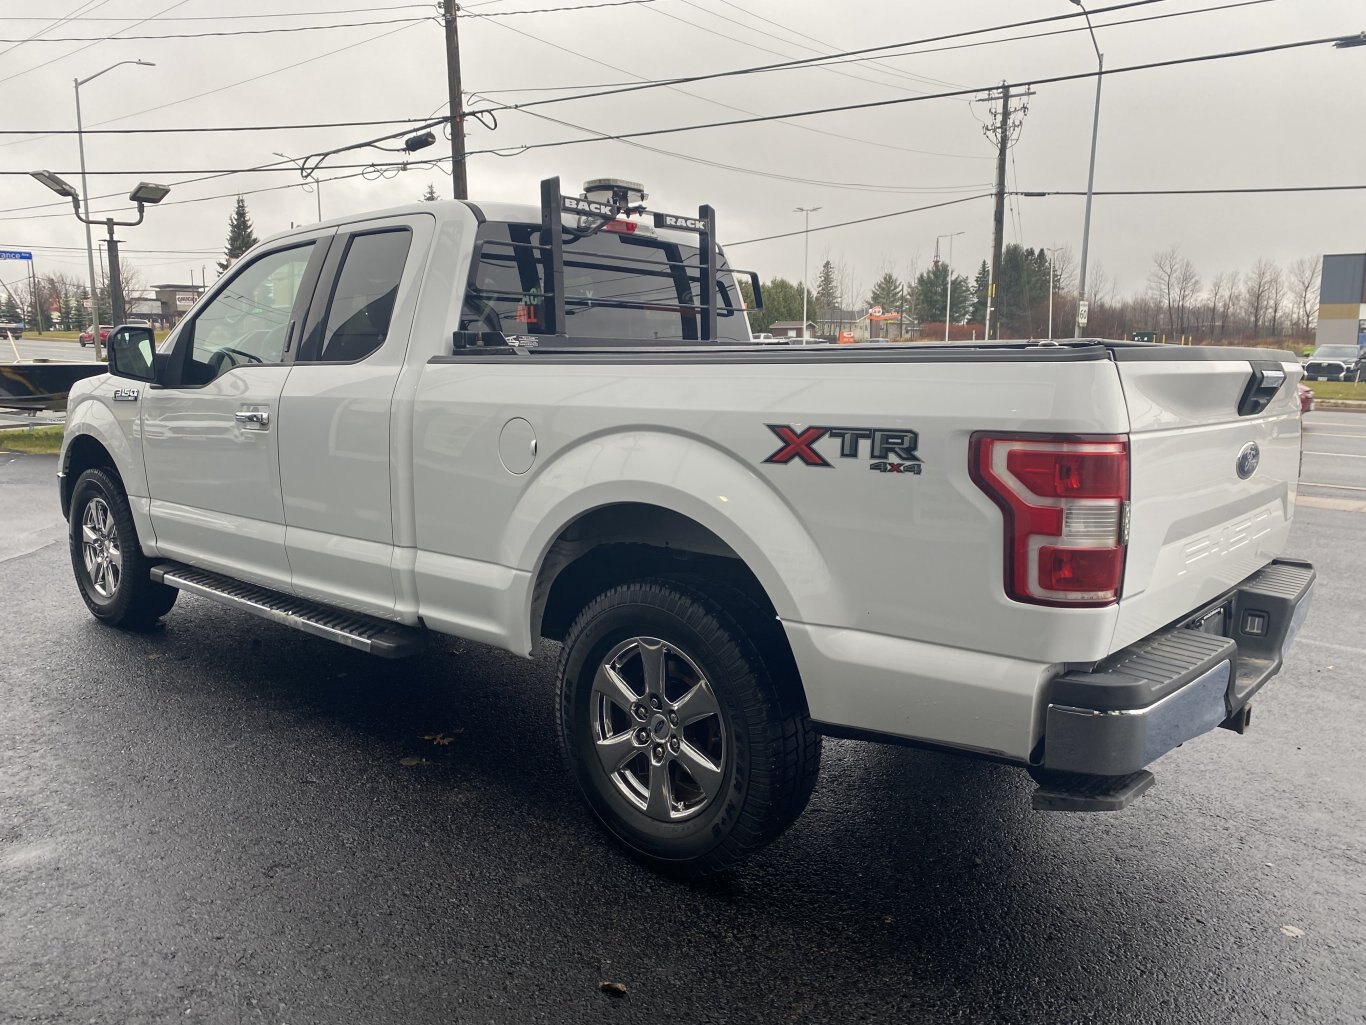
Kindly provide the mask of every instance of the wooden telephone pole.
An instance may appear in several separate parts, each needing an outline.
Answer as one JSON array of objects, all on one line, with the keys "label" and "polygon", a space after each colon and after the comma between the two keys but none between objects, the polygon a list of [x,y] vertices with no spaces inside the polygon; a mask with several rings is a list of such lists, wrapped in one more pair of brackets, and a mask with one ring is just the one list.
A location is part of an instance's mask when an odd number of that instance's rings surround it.
[{"label": "wooden telephone pole", "polygon": [[1012,93],[1009,83],[1004,83],[977,101],[989,103],[992,117],[988,124],[983,126],[984,134],[997,145],[997,170],[993,224],[993,238],[989,293],[986,306],[985,323],[985,338],[990,338],[994,301],[1001,277],[1005,210],[1007,154],[1010,147],[1017,140],[1023,120],[1028,110],[1027,98],[1036,94],[1027,87],[1023,93]]},{"label": "wooden telephone pole", "polygon": [[448,70],[448,83],[452,156],[452,177],[454,198],[458,200],[468,199],[468,185],[465,160],[464,117],[457,18],[459,8],[455,0],[443,0],[443,10]]}]

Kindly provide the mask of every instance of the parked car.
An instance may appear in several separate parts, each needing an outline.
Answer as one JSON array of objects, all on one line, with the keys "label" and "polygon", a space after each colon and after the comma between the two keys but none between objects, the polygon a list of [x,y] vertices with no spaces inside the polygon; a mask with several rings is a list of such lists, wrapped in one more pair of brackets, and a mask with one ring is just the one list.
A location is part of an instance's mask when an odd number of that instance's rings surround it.
[{"label": "parked car", "polygon": [[1308,413],[1313,411],[1315,398],[1314,391],[1302,383],[1297,386],[1299,403],[1301,413]]},{"label": "parked car", "polygon": [[1366,375],[1366,357],[1360,347],[1347,344],[1320,345],[1304,365],[1304,377],[1309,380],[1341,381],[1360,382]]},{"label": "parked car", "polygon": [[[920,744],[1013,764],[1035,776],[1034,808],[1052,811],[1118,810],[1146,790],[1156,758],[1213,728],[1247,729],[1252,697],[1278,672],[1308,609],[1314,567],[1286,557],[1300,458],[1296,357],[1287,352],[1097,341],[782,346],[755,344],[708,206],[695,217],[655,213],[652,230],[621,182],[608,202],[562,196],[557,178],[542,183],[541,204],[428,202],[292,231],[255,246],[224,275],[156,350],[146,329],[123,325],[111,339],[110,373],[73,385],[59,469],[76,589],[94,617],[109,626],[143,629],[169,613],[181,590],[380,656],[407,655],[442,633],[532,656],[543,638],[560,644],[554,715],[569,774],[613,838],[654,867],[696,873],[721,870],[774,839],[803,811],[816,779],[823,735]],[[531,713],[497,695],[509,720]],[[270,643],[241,658],[270,658]]]},{"label": "parked car", "polygon": [[[82,331],[78,337],[79,344],[83,347],[93,344],[93,334],[91,328],[87,328]],[[106,343],[110,333],[113,329],[111,325],[99,325],[99,338],[101,343]]]}]

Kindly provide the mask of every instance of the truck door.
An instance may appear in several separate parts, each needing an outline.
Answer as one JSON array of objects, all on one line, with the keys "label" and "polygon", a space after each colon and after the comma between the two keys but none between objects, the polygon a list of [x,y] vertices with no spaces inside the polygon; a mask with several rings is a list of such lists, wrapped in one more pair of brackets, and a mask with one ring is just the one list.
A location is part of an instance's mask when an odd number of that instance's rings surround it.
[{"label": "truck door", "polygon": [[309,240],[292,239],[237,266],[178,330],[165,385],[145,390],[142,406],[143,451],[150,495],[150,516],[161,554],[286,591],[290,590],[290,572],[285,550],[278,447],[279,397],[290,370],[291,351],[329,244],[331,231]]},{"label": "truck door", "polygon": [[286,547],[296,593],[374,615],[394,616],[396,581],[403,574],[396,560],[393,508],[396,496],[390,469],[412,456],[394,457],[393,396],[404,362],[434,220],[420,215],[369,221],[343,229],[334,242],[308,315],[299,354],[280,398],[282,428],[279,437]]}]

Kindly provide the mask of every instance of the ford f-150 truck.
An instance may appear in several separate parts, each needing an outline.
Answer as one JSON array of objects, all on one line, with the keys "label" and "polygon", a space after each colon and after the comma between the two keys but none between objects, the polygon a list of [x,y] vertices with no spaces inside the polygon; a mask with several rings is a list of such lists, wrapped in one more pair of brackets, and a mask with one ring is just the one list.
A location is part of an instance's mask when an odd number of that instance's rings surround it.
[{"label": "ford f-150 truck", "polygon": [[109,373],[72,388],[59,485],[79,592],[97,620],[131,629],[156,624],[184,590],[383,657],[413,653],[433,634],[455,635],[530,656],[544,638],[561,644],[557,717],[567,764],[593,811],[615,839],[654,866],[695,873],[720,870],[779,835],[801,812],[815,783],[823,734],[919,744],[1015,763],[1036,777],[1036,809],[1090,811],[1122,808],[1153,781],[1147,766],[1173,748],[1220,725],[1242,733],[1253,696],[1276,672],[1308,609],[1314,569],[1285,555],[1300,468],[1299,365],[1291,353],[1101,341],[782,347],[752,343],[736,275],[717,243],[712,209],[685,216],[646,211],[639,187],[607,180],[574,197],[547,180],[539,204],[431,202],[297,229],[256,246],[205,294],[156,352],[146,328],[124,324],[111,335]]}]

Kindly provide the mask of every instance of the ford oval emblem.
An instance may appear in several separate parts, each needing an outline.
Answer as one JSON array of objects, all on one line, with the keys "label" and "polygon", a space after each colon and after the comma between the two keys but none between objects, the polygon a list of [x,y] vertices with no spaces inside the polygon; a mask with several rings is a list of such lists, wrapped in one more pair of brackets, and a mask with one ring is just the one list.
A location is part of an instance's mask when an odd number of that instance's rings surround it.
[{"label": "ford oval emblem", "polygon": [[1248,479],[1256,472],[1260,461],[1260,448],[1256,442],[1250,442],[1241,449],[1237,457],[1236,468],[1239,478]]}]

